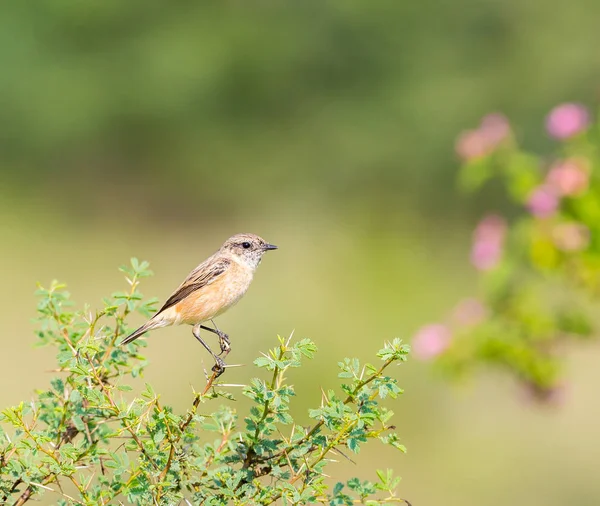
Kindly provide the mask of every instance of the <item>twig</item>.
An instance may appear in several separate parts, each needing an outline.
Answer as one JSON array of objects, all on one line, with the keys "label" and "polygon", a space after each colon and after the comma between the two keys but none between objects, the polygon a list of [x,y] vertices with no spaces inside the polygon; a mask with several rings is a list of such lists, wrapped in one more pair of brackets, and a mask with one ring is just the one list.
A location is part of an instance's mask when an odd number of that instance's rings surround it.
[{"label": "twig", "polygon": [[212,386],[214,382],[217,378],[218,376],[217,372],[213,372],[213,373],[210,378],[209,378],[205,387],[201,395],[203,396],[206,395],[209,390]]},{"label": "twig", "polygon": [[[102,380],[88,354],[86,352],[85,356],[91,368],[93,375],[101,389],[105,394],[115,415],[119,415],[120,411],[113,398],[109,389],[107,389],[105,384]],[[123,427],[129,432],[140,450],[155,469],[159,469],[158,465],[154,461],[147,452],[142,442],[139,438],[134,430],[130,426],[123,422]]]}]

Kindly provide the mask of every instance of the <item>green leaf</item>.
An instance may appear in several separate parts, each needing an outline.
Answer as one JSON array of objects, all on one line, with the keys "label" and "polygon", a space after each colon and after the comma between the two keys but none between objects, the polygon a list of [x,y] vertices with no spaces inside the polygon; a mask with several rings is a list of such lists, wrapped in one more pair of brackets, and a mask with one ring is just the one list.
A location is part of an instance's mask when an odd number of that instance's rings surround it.
[{"label": "green leaf", "polygon": [[464,191],[468,192],[472,192],[478,189],[486,182],[493,177],[493,173],[491,159],[488,157],[484,157],[475,159],[464,164],[459,173],[459,188]]}]

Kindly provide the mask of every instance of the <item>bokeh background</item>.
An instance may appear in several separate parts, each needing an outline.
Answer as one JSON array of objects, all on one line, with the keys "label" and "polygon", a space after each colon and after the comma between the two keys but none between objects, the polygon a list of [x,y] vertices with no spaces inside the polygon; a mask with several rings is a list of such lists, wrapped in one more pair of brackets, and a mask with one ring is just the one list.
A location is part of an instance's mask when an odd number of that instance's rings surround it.
[{"label": "bokeh background", "polygon": [[[349,355],[369,360],[385,339],[411,336],[419,326],[443,317],[460,298],[476,293],[476,278],[467,261],[471,228],[483,210],[507,210],[502,194],[492,185],[479,196],[466,198],[455,189],[457,162],[452,145],[457,134],[491,111],[505,112],[520,140],[533,149],[550,149],[542,127],[546,112],[558,102],[576,100],[595,107],[600,95],[600,4],[594,0],[557,1],[473,0],[403,2],[388,0],[168,2],[39,0],[4,2],[0,8],[0,263],[1,345],[0,406],[16,403],[49,382],[54,350],[34,348],[35,285],[55,278],[67,282],[78,305],[100,306],[102,297],[124,286],[117,267],[133,256],[149,260],[156,275],[143,283],[143,293],[165,299],[186,274],[231,234],[251,230],[281,247],[264,260],[247,298],[218,322],[233,338],[229,361],[246,364],[274,343],[277,334],[312,338],[320,348],[319,356],[293,378],[298,392],[296,415],[307,421],[306,407],[319,402],[320,388],[335,384],[337,360]],[[570,351],[566,395],[559,407],[537,407],[499,372],[483,371],[468,383],[456,387],[416,359],[396,371],[407,394],[392,404],[408,455],[366,448],[356,465],[340,462],[337,477],[375,478],[374,468],[393,467],[403,479],[400,493],[415,505],[598,505],[600,484],[596,477],[600,407],[597,393],[599,349],[589,347]],[[185,327],[159,330],[149,340],[147,377],[166,402],[184,410],[211,363]],[[230,382],[247,382],[251,367],[228,370]]]}]

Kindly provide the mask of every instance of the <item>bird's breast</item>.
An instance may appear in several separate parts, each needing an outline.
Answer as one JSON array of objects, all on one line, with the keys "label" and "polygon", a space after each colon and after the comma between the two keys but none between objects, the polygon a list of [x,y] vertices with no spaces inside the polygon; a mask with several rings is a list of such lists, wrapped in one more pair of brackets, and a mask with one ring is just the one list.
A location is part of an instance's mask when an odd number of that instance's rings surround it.
[{"label": "bird's breast", "polygon": [[191,293],[176,306],[177,317],[178,323],[194,324],[208,320],[217,316],[239,301],[248,289],[253,277],[253,270],[233,262],[226,271],[213,282]]}]

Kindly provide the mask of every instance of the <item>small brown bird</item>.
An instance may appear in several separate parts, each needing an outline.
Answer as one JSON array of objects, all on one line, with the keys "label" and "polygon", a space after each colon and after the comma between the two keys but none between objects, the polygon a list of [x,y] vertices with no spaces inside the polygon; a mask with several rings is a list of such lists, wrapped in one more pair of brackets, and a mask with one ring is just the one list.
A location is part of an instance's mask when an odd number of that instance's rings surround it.
[{"label": "small brown bird", "polygon": [[238,234],[228,238],[218,251],[193,270],[151,319],[123,340],[121,345],[130,343],[149,330],[177,324],[186,324],[193,325],[192,333],[196,338],[211,354],[216,362],[213,370],[217,375],[223,373],[225,365],[222,359],[213,352],[200,336],[201,329],[215,333],[219,338],[221,353],[228,353],[231,349],[228,335],[220,331],[213,322],[215,329],[201,325],[221,314],[240,300],[247,290],[253,278],[254,273],[266,251],[277,249],[274,245],[268,243],[259,236],[252,234]]}]

